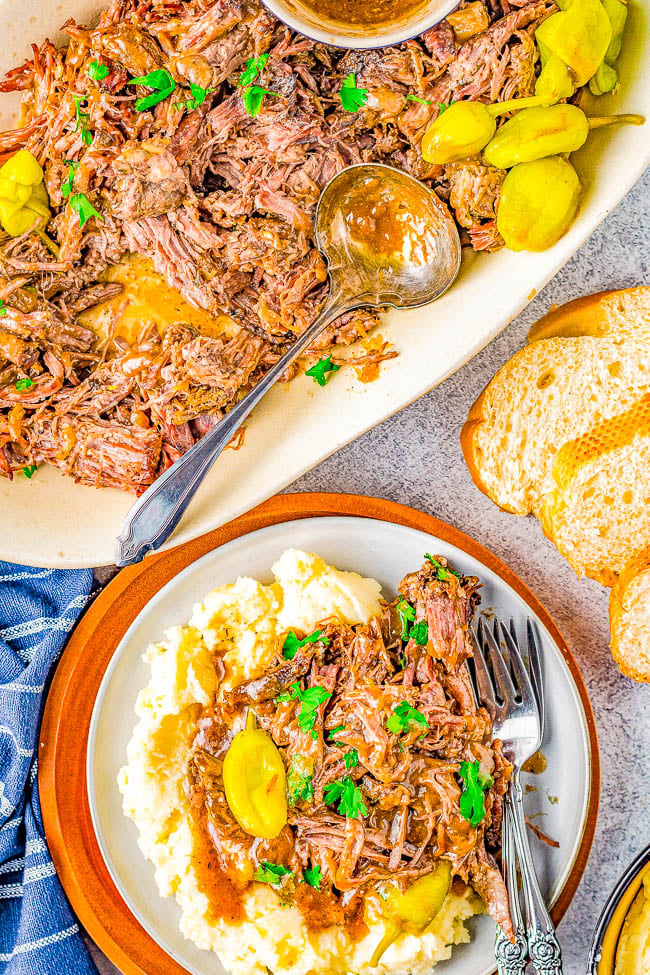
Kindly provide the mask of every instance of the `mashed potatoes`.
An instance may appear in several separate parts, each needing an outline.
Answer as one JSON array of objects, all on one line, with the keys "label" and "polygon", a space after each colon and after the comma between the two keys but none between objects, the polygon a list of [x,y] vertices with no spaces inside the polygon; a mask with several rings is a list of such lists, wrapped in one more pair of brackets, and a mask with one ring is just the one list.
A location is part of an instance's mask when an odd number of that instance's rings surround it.
[{"label": "mashed potatoes", "polygon": [[452,944],[470,941],[464,921],[482,909],[481,902],[469,891],[449,895],[433,925],[420,937],[404,935],[386,951],[379,966],[370,970],[368,962],[384,931],[383,921],[376,913],[366,918],[371,933],[355,943],[344,929],[332,928],[317,934],[309,932],[297,907],[283,906],[273,889],[258,884],[246,899],[247,920],[237,925],[211,917],[208,899],[199,888],[192,858],[191,812],[184,787],[188,754],[202,707],[211,703],[218,683],[212,655],[221,656],[226,672],[220,686],[234,686],[261,673],[273,663],[279,635],[290,626],[308,632],[321,620],[331,615],[351,624],[366,622],[380,610],[380,587],[377,581],[335,569],[313,554],[288,549],[273,567],[275,582],[267,586],[247,577],[216,589],[195,606],[190,624],[169,629],[164,641],[151,645],[143,657],[151,666],[150,684],[137,696],[136,713],[139,719],[128,747],[127,763],[118,776],[125,814],[138,825],[140,849],[153,864],[161,895],[175,897],[181,909],[180,931],[201,948],[217,952],[224,966],[234,975],[267,975],[267,971],[295,975],[361,973],[429,975],[434,962],[450,957]]}]

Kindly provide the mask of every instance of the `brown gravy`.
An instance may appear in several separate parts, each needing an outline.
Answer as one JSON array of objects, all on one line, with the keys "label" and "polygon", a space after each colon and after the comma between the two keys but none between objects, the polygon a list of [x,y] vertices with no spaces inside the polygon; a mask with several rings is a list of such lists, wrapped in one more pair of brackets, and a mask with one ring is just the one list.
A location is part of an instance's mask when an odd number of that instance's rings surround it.
[{"label": "brown gravy", "polygon": [[79,316],[80,322],[95,331],[101,338],[120,337],[131,343],[137,343],[144,327],[153,324],[161,335],[168,325],[175,322],[184,322],[194,327],[203,335],[218,336],[235,334],[239,329],[227,315],[215,317],[208,312],[190,305],[177,290],[171,287],[163,276],[156,272],[150,259],[131,254],[101,274],[98,278],[103,281],[121,283],[124,289],[122,293],[90,309]]},{"label": "brown gravy", "polygon": [[400,20],[423,5],[423,0],[366,0],[362,3],[357,0],[302,0],[303,4],[320,16],[333,22],[351,26],[370,26],[383,25]]},{"label": "brown gravy", "polygon": [[[252,880],[247,882],[235,878],[232,872],[222,866],[209,834],[205,809],[193,806],[193,821],[192,826],[193,842],[192,859],[199,889],[208,899],[210,913],[214,919],[222,919],[229,923],[237,923],[246,919],[245,898],[252,885]],[[304,883],[299,883],[289,900],[297,906],[309,931],[317,934],[331,927],[345,927],[352,939],[358,940],[365,936],[369,930],[364,918],[364,901],[360,895],[353,896],[345,906],[329,892],[318,890]],[[272,852],[266,851],[260,860],[272,857]],[[251,855],[255,848],[256,841],[251,842]],[[250,859],[259,862],[255,856]],[[276,854],[275,859],[282,860]]]},{"label": "brown gravy", "polygon": [[372,176],[365,180],[363,199],[356,200],[354,209],[347,213],[344,218],[350,255],[358,252],[363,260],[374,262],[378,266],[399,268],[406,262],[419,266],[425,266],[436,257],[436,238],[417,211],[405,188],[399,190],[391,183]]},{"label": "brown gravy", "polygon": [[209,837],[205,813],[193,807],[193,845],[192,858],[199,889],[207,897],[211,913],[215,919],[222,919],[233,923],[243,921],[246,916],[244,906],[244,897],[247,887],[235,882],[228,872],[222,868],[214,847]]}]

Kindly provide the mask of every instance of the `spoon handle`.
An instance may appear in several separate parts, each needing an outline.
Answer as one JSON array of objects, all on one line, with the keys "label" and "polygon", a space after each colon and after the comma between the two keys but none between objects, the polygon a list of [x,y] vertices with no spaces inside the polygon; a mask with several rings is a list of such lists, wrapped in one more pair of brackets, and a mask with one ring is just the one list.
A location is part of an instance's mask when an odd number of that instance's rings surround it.
[{"label": "spoon handle", "polygon": [[158,549],[174,530],[205,476],[215,461],[256,405],[292,363],[321,333],[327,325],[344,313],[357,306],[357,302],[337,291],[331,293],[326,305],[311,325],[298,337],[293,345],[257,384],[215,426],[148,488],[128,512],[116,542],[115,561],[119,567],[140,561],[148,551]]}]

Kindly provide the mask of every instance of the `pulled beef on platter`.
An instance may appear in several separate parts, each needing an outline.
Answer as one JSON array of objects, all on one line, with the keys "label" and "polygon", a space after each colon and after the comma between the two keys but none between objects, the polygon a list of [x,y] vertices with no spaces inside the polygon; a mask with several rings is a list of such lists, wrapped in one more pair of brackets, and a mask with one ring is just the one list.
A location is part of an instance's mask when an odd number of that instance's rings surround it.
[{"label": "pulled beef on platter", "polygon": [[[457,576],[440,556],[404,578],[399,586],[400,598],[384,608],[383,616],[353,627],[332,619],[319,623],[320,640],[303,645],[289,661],[278,648],[278,666],[229,690],[218,689],[214,705],[203,710],[188,767],[189,794],[194,816],[195,866],[215,916],[243,919],[245,894],[255,883],[255,871],[267,861],[286,869],[276,888],[285,903],[296,903],[312,930],[344,924],[353,938],[365,935],[364,900],[388,882],[405,888],[433,869],[441,857],[450,863],[452,876],[472,886],[505,932],[512,932],[505,884],[494,858],[500,847],[502,803],[512,769],[497,740],[492,741],[489,714],[476,705],[465,661],[473,654],[468,628],[478,602],[478,578]],[[227,804],[222,767],[236,728],[241,727],[250,711],[278,749],[288,775],[289,819],[276,839],[256,839],[241,828]],[[484,816],[475,827],[460,811],[460,798],[464,787],[459,774],[461,762],[477,763],[485,778]],[[363,808],[354,815],[342,815],[328,797],[327,786],[348,776],[353,781]],[[302,692],[321,687],[330,695],[316,708],[312,730],[299,723],[300,703],[285,693],[296,681]],[[404,700],[422,716],[418,721],[406,722],[400,734],[386,724]],[[404,640],[398,610],[408,602],[419,634]],[[291,788],[294,769],[310,769],[307,788]],[[318,890],[301,881],[306,868],[321,868]]]},{"label": "pulled beef on platter", "polygon": [[[320,192],[327,181],[348,164],[375,161],[397,166],[428,183],[448,202],[467,240],[478,251],[501,246],[495,219],[503,173],[473,159],[443,167],[426,164],[419,150],[425,128],[451,99],[501,100],[533,92],[536,60],[534,29],[556,8],[552,0],[475,0],[460,40],[446,19],[416,40],[381,50],[343,52],[293,33],[254,0],[112,0],[93,29],[67,22],[68,46],[33,45],[33,58],[7,74],[0,91],[23,91],[22,127],[0,134],[0,154],[28,148],[42,164],[54,217],[47,228],[51,246],[34,232],[15,239],[0,233],[0,296],[10,309],[11,321],[0,319],[0,472],[6,474],[45,460],[85,483],[142,490],[242,396],[316,316],[326,296],[326,268],[313,240],[313,217]],[[78,314],[103,298],[99,275],[130,252],[142,254],[192,305],[234,318],[242,334],[230,344],[186,334],[180,341],[138,336],[137,349],[102,348],[85,338],[80,349]],[[364,336],[378,321],[376,313],[360,310],[333,323],[311,351],[313,355]],[[160,68],[172,73],[177,92],[148,110],[138,110],[131,79]],[[238,82],[248,60],[268,54],[256,82],[276,95],[265,97],[258,115],[248,115]],[[84,193],[103,218],[81,222],[61,192],[74,163],[74,193]],[[358,112],[344,112],[338,95],[343,81],[351,72],[369,97]],[[184,108],[193,83],[208,93],[193,109]],[[93,60],[109,71],[97,82],[88,75]],[[26,393],[14,396],[19,379],[34,380]],[[84,413],[73,407],[81,383]],[[114,379],[106,393],[106,366]]]}]

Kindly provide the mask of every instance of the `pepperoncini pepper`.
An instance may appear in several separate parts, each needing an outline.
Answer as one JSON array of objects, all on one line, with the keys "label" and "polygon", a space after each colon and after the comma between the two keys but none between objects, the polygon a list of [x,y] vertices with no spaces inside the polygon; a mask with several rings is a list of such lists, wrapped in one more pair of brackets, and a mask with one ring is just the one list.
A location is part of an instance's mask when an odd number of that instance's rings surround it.
[{"label": "pepperoncini pepper", "polygon": [[278,836],[287,821],[286,775],[281,755],[270,736],[257,727],[253,712],[249,711],[245,728],[235,736],[225,756],[223,767],[223,779],[226,798],[231,811],[242,829],[250,835],[261,838],[274,838]]},{"label": "pepperoncini pepper", "polygon": [[603,5],[610,22],[612,30],[611,40],[603,59],[596,72],[589,82],[590,91],[595,95],[600,95],[614,90],[619,79],[614,65],[620,54],[627,15],[627,4],[621,0],[602,0]]},{"label": "pepperoncini pepper", "polygon": [[533,105],[548,104],[551,99],[544,96],[532,96],[487,105],[473,101],[462,101],[451,104],[428,128],[423,138],[421,148],[423,158],[428,162],[441,165],[462,160],[481,151],[493,137],[496,130],[496,116]]},{"label": "pepperoncini pepper", "polygon": [[17,237],[32,229],[42,229],[51,217],[47,192],[44,183],[44,174],[42,168],[33,155],[28,150],[20,149],[0,169],[0,223],[5,231],[11,236]]},{"label": "pepperoncini pepper", "polygon": [[575,87],[570,70],[566,64],[541,41],[537,38],[537,43],[540,53],[542,69],[536,82],[535,91],[536,95],[546,95],[555,100],[572,97]]},{"label": "pepperoncini pepper", "polygon": [[565,0],[558,5],[564,8],[541,23],[534,34],[538,44],[557,57],[570,69],[572,81],[577,88],[585,84],[596,72],[608,49],[612,36],[612,26],[601,0]]},{"label": "pepperoncini pepper", "polygon": [[527,250],[542,251],[552,246],[562,237],[575,217],[581,186],[577,174],[569,162],[556,155],[533,161],[520,163],[509,171],[503,183],[497,214],[497,228],[508,248],[515,251]]},{"label": "pepperoncini pepper", "polygon": [[447,860],[439,860],[432,872],[416,880],[403,894],[396,885],[390,888],[383,908],[387,921],[385,934],[373,954],[370,964],[376,966],[387,948],[403,933],[421,934],[431,924],[442,907],[450,887],[451,867]]},{"label": "pepperoncini pepper", "polygon": [[584,144],[591,129],[621,123],[643,124],[644,118],[639,115],[622,115],[598,118],[590,118],[577,106],[570,104],[559,104],[551,106],[523,109],[502,126],[484,150],[484,157],[487,163],[500,169],[508,169],[519,163],[533,161],[547,156],[573,152]]}]

